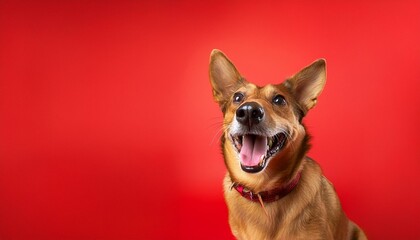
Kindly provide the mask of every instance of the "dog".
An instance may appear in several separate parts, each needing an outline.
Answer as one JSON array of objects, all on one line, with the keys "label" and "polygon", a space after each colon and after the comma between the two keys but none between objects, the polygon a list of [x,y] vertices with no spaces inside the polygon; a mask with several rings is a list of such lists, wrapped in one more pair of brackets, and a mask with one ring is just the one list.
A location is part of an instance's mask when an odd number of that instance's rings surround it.
[{"label": "dog", "polygon": [[229,223],[233,235],[238,239],[246,239],[250,240],[265,239],[367,239],[365,233],[354,223],[347,218],[341,207],[340,202],[333,186],[322,173],[320,166],[306,154],[310,147],[309,142],[310,138],[302,121],[310,109],[315,106],[326,82],[326,61],[322,59],[317,60],[280,84],[269,84],[261,87],[249,82],[243,77],[222,51],[216,49],[211,52],[209,68],[209,74],[214,99],[219,105],[223,114],[223,133],[221,137],[221,147],[227,171],[224,181],[224,194],[229,213]]}]

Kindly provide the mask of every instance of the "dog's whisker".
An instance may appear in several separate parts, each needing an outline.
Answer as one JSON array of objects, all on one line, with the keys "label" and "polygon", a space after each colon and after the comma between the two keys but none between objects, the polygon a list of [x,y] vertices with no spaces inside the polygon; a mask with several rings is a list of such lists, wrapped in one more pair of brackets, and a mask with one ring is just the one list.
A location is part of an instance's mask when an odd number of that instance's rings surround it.
[{"label": "dog's whisker", "polygon": [[210,146],[213,145],[216,138],[219,139],[220,139],[220,138],[223,134],[223,128],[219,128],[215,134],[214,135],[210,144]]},{"label": "dog's whisker", "polygon": [[296,150],[296,146],[295,146],[294,142],[290,133],[290,131],[284,129],[280,129],[280,132],[284,134],[292,149],[294,151]]},{"label": "dog's whisker", "polygon": [[207,127],[216,127],[214,126],[218,127],[221,127],[223,124],[223,122],[214,122],[216,123],[212,123]]}]

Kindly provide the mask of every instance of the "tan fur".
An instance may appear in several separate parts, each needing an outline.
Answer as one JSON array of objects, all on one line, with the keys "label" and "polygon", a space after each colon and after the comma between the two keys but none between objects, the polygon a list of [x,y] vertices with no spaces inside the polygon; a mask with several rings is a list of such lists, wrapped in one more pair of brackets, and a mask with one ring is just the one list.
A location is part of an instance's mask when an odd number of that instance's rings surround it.
[{"label": "tan fur", "polygon": [[[333,186],[323,175],[319,165],[305,155],[309,147],[309,137],[301,120],[311,108],[316,105],[317,99],[325,84],[326,78],[325,60],[321,59],[315,62],[281,84],[260,87],[248,82],[242,77],[228,58],[218,50],[213,50],[210,61],[210,79],[213,89],[214,98],[219,103],[224,115],[222,143],[222,148],[226,165],[228,172],[224,180],[224,190],[225,198],[229,211],[229,222],[233,235],[238,239],[366,239],[365,235],[361,229],[347,218],[343,211]],[[232,102],[232,97],[235,92],[242,92],[246,97],[244,102],[256,102],[264,108],[265,118],[261,125],[267,130],[280,128],[288,130],[289,135],[286,144],[280,152],[273,157],[262,172],[251,174],[242,170],[238,162],[238,153],[231,140],[229,133],[235,117],[236,109],[241,105]],[[296,188],[286,196],[277,201],[264,204],[268,214],[267,216],[261,205],[244,198],[236,191],[231,189],[232,181],[237,182],[256,192],[267,191],[288,184],[301,170],[301,178]],[[288,101],[286,106],[274,106],[271,101],[276,94],[281,94]]]}]

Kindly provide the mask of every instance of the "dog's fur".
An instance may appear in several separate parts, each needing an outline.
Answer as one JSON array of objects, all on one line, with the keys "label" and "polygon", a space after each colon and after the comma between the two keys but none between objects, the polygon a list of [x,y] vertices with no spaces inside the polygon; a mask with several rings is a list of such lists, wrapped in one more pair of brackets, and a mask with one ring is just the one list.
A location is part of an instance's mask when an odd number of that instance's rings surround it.
[{"label": "dog's fur", "polygon": [[[221,51],[215,49],[211,52],[209,73],[214,98],[221,108],[224,117],[223,126],[223,134],[221,140],[225,164],[228,171],[224,180],[224,193],[229,212],[229,221],[233,235],[238,239],[366,239],[365,235],[359,227],[348,219],[343,211],[333,186],[323,175],[318,164],[305,155],[309,148],[309,137],[301,120],[310,109],[316,105],[317,99],[325,84],[326,78],[326,63],[324,59],[317,60],[280,84],[270,85],[259,87],[245,80],[232,63]],[[268,161],[264,169],[256,173],[251,173],[243,170],[240,165],[239,154],[232,138],[232,132],[239,129],[270,135],[275,131],[284,132],[287,137],[283,147],[273,156]],[[295,189],[284,197],[276,201],[268,203],[261,203],[250,201],[231,188],[233,183],[239,183],[256,193],[284,186],[291,182],[299,173],[301,177]],[[262,121],[258,125],[258,130],[253,130],[256,126],[243,126],[236,120],[236,111],[242,104],[254,102],[262,107],[264,114]],[[284,97],[285,102],[279,105],[273,103],[273,97],[279,94]],[[238,92],[242,93],[243,97],[242,101],[233,101],[234,94]]]}]

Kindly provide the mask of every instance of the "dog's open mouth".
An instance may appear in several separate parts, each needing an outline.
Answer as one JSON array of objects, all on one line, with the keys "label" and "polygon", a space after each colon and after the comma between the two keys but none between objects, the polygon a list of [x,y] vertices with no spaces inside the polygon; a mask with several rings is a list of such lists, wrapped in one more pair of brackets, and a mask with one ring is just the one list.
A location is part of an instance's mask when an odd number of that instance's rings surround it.
[{"label": "dog's open mouth", "polygon": [[274,136],[270,137],[252,134],[249,134],[232,136],[233,143],[238,151],[242,170],[243,170],[249,173],[255,173],[259,172],[264,169],[266,165],[269,158],[273,156],[280,151],[283,147],[286,141],[286,135],[283,133],[279,133]]}]

